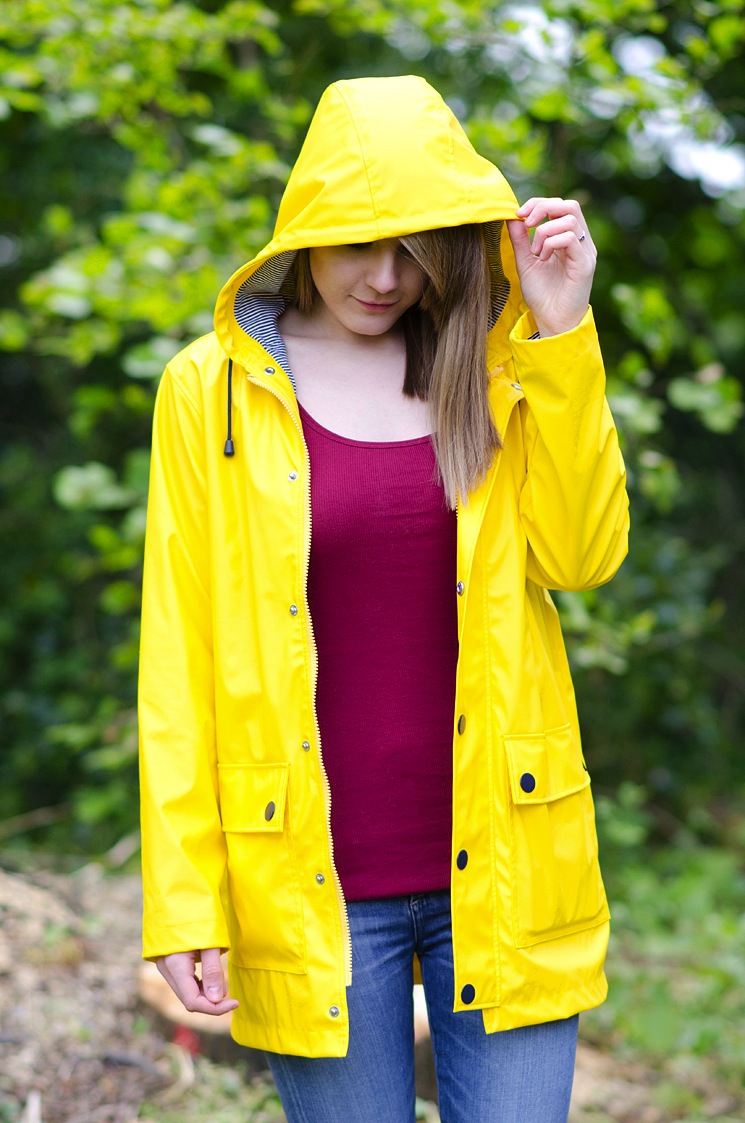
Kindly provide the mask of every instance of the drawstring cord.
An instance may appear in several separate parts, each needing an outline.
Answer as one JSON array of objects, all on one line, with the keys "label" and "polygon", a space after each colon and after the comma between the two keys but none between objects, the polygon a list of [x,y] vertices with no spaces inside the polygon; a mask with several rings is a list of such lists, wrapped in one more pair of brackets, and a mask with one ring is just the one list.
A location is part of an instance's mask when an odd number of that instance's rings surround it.
[{"label": "drawstring cord", "polygon": [[228,384],[227,407],[227,437],[224,449],[224,455],[227,457],[232,457],[235,451],[232,436],[232,375],[233,361],[229,357],[228,366]]}]

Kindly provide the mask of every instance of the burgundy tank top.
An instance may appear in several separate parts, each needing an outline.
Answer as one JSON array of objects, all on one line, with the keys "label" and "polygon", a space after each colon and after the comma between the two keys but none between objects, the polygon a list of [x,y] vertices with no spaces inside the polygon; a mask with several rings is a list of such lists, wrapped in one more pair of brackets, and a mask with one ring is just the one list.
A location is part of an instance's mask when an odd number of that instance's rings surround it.
[{"label": "burgundy tank top", "polygon": [[456,515],[446,507],[442,486],[435,482],[435,456],[430,437],[396,442],[371,442],[348,439],[324,429],[301,408],[300,412],[311,463],[312,534],[308,594],[318,654],[317,708],[323,758],[332,792],[331,826],[336,864],[346,899],[355,900],[443,889],[450,884],[452,758],[452,734],[458,649],[456,590]]}]

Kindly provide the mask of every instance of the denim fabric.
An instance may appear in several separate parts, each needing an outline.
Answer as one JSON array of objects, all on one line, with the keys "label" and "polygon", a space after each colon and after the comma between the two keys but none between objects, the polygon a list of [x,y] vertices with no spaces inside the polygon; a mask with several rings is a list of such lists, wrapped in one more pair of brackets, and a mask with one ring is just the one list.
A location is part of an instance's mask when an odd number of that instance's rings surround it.
[{"label": "denim fabric", "polygon": [[574,1070],[578,1017],[486,1035],[480,1010],[452,1012],[454,985],[449,891],[355,902],[348,904],[353,948],[353,984],[348,990],[350,1034],[349,1052],[345,1058],[309,1058],[266,1053],[289,1123],[414,1123],[415,1113],[412,957],[415,951],[420,959],[435,1060],[442,1123],[566,1123]]}]

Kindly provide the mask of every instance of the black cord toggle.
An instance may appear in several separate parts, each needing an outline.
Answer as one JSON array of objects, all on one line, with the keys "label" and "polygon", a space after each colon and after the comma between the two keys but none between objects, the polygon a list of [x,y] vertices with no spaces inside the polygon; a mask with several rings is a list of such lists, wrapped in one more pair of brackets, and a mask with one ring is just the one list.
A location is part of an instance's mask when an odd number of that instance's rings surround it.
[{"label": "black cord toggle", "polygon": [[224,449],[224,455],[227,457],[232,457],[235,451],[232,436],[232,375],[233,361],[229,358],[228,365],[228,386],[227,409],[227,437]]}]

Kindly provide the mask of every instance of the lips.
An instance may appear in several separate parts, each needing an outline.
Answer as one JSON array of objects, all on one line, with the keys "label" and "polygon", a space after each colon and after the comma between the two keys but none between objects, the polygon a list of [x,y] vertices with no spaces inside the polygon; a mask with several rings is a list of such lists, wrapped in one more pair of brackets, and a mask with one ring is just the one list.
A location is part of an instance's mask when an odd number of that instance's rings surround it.
[{"label": "lips", "polygon": [[396,301],[385,303],[376,303],[364,301],[359,298],[355,298],[362,307],[371,312],[384,312],[391,308],[395,305]]}]

